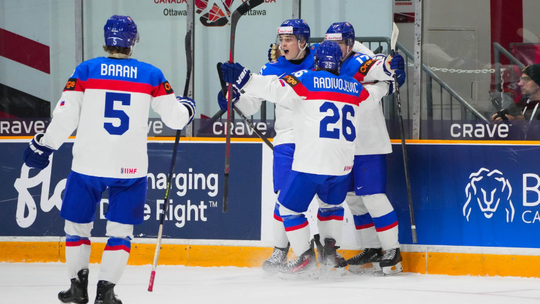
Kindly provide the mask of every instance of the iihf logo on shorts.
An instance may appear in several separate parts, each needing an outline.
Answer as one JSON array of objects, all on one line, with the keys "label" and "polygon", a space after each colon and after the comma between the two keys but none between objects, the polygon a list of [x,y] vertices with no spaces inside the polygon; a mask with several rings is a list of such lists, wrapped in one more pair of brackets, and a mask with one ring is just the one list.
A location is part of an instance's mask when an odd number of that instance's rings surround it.
[{"label": "iihf logo on shorts", "polygon": [[469,177],[469,182],[465,189],[467,200],[463,208],[463,214],[469,222],[471,212],[482,212],[486,219],[491,219],[497,211],[501,212],[504,207],[506,222],[513,222],[515,211],[511,198],[512,188],[509,182],[500,171],[495,169],[491,171],[485,168],[480,168],[478,172],[472,173]]}]

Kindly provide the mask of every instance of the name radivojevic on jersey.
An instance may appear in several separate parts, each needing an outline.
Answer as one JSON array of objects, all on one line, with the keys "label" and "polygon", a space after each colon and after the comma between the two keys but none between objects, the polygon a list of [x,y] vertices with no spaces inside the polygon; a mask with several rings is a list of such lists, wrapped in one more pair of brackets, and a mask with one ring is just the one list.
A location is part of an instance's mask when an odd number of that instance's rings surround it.
[{"label": "name radivojevic on jersey", "polygon": [[342,79],[337,78],[319,77],[313,77],[313,85],[314,89],[320,89],[335,90],[344,91],[350,93],[359,94],[359,82],[353,82]]}]

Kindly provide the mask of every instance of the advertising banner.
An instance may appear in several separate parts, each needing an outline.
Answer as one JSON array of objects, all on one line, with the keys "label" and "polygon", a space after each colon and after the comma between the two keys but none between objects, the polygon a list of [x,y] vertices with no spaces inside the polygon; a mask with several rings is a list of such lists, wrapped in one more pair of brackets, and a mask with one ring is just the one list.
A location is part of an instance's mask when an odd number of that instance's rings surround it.
[{"label": "advertising banner", "polygon": [[[262,148],[260,144],[242,143],[232,143],[230,149],[229,208],[228,213],[222,213],[225,143],[203,143],[183,142],[181,139],[169,196],[169,205],[165,222],[163,237],[185,239],[211,239],[260,240],[261,230],[261,170]],[[2,162],[0,180],[2,187],[0,194],[0,236],[64,236],[63,227],[64,221],[59,215],[62,193],[65,188],[66,179],[70,171],[72,143],[66,143],[54,153],[51,165],[38,173],[22,164],[22,154],[28,143],[12,143],[1,143],[0,156]],[[159,225],[159,212],[163,207],[168,174],[171,162],[173,142],[154,142],[148,143],[149,162],[148,187],[144,223],[135,227],[135,237],[156,237]],[[106,191],[97,209],[93,236],[105,236],[105,215],[108,201]]]},{"label": "advertising banner", "polygon": [[[474,145],[456,144],[448,145],[432,144],[407,144],[408,152],[412,193],[419,244],[470,246],[515,247],[540,248],[540,239],[536,237],[540,231],[540,166],[537,160],[540,147],[532,145]],[[388,158],[388,196],[398,213],[400,229],[400,240],[404,243],[412,244],[409,212],[404,179],[401,145],[393,145],[394,151]]]}]

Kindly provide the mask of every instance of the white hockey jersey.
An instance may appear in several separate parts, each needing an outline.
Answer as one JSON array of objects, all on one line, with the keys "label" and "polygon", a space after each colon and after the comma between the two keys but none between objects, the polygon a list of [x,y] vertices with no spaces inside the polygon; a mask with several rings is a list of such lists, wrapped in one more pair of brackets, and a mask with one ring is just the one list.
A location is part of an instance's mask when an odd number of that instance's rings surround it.
[{"label": "white hockey jersey", "polygon": [[80,63],[68,81],[53,113],[53,118],[40,142],[56,151],[76,129],[77,133],[73,150],[73,159],[72,170],[82,174],[101,177],[120,178],[137,178],[146,176],[148,167],[147,144],[147,126],[149,115],[149,107],[159,114],[166,125],[173,129],[182,129],[189,121],[189,111],[185,106],[178,102],[171,87],[159,69],[149,64],[133,59],[119,59],[100,57]]},{"label": "white hockey jersey", "polygon": [[325,71],[311,71],[303,70],[279,79],[275,76],[266,76],[254,75],[243,89],[246,92],[277,103],[292,110],[294,116],[293,127],[295,141],[296,145],[292,169],[301,172],[314,174],[340,176],[348,174],[352,170],[354,155],[354,144],[356,136],[357,110],[360,103],[369,97],[369,93],[363,89],[362,85],[351,77],[345,76],[337,76]]}]

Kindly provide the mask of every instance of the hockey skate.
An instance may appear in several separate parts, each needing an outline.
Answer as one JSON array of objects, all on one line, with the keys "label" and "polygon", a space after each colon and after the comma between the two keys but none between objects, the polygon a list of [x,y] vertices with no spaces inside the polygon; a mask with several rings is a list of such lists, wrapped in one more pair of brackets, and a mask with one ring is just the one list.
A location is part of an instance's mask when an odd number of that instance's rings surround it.
[{"label": "hockey skate", "polygon": [[312,241],[311,248],[292,261],[287,262],[281,266],[279,271],[278,276],[283,279],[317,279],[319,275],[318,270],[317,263]]},{"label": "hockey skate", "polygon": [[77,278],[71,279],[71,285],[68,290],[62,291],[58,294],[58,298],[61,302],[65,303],[69,303],[84,304],[88,303],[88,295],[87,290],[89,269],[81,269],[77,274]]},{"label": "hockey skate", "polygon": [[365,248],[361,253],[346,261],[349,266],[349,272],[356,274],[370,274],[380,272],[381,268],[379,267],[379,263],[383,256],[381,248]]},{"label": "hockey skate", "polygon": [[347,262],[336,250],[340,247],[335,245],[336,241],[332,238],[325,238],[324,243],[325,241],[324,247],[320,242],[320,237],[318,234],[314,236],[314,240],[317,245],[317,251],[318,251],[321,274],[326,277],[330,275],[332,270],[335,269],[337,275],[346,275],[346,270]]},{"label": "hockey skate", "polygon": [[290,245],[289,243],[286,248],[282,248],[276,247],[275,246],[272,255],[266,261],[265,260],[262,266],[263,271],[264,271],[269,274],[275,274],[279,272],[280,268],[287,260],[287,256],[289,251]]},{"label": "hockey skate", "polygon": [[390,275],[399,273],[403,271],[401,263],[402,259],[400,252],[400,248],[393,248],[385,251],[384,255],[380,261],[379,265],[382,271],[383,275]]},{"label": "hockey skate", "polygon": [[96,298],[94,304],[122,304],[122,302],[117,296],[114,292],[114,286],[116,285],[110,282],[102,280],[98,282],[97,289],[97,293]]}]

